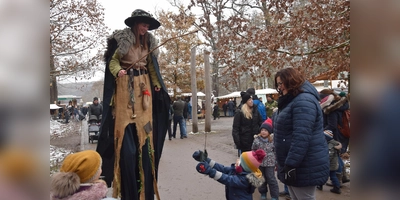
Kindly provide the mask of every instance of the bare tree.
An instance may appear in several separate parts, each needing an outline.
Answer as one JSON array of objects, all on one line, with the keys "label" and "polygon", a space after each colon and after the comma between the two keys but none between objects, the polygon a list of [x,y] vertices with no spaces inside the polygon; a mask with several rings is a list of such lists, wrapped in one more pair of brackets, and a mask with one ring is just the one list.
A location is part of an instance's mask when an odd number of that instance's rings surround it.
[{"label": "bare tree", "polygon": [[[299,0],[272,0],[266,1],[244,0],[238,1],[234,0],[226,1],[219,0],[213,1],[193,0],[189,8],[196,6],[203,10],[203,15],[200,19],[201,25],[206,30],[205,34],[213,51],[214,62],[224,67],[221,76],[229,76],[234,79],[230,82],[223,82],[225,87],[233,86],[228,84],[239,80],[242,75],[247,73],[260,85],[260,78],[270,77],[279,69],[290,66],[297,68],[309,78],[329,70],[336,72],[349,71],[350,65],[350,0],[313,0],[309,1]],[[214,84],[218,84],[218,81],[214,80]],[[211,20],[212,15],[215,19]]]},{"label": "bare tree", "polygon": [[57,98],[58,93],[57,86],[57,79],[68,77],[75,76],[75,79],[90,78],[93,70],[97,70],[102,60],[101,57],[105,42],[105,36],[107,32],[107,28],[104,23],[104,9],[97,0],[71,0],[67,1],[59,0],[50,0],[50,102],[54,102]]}]

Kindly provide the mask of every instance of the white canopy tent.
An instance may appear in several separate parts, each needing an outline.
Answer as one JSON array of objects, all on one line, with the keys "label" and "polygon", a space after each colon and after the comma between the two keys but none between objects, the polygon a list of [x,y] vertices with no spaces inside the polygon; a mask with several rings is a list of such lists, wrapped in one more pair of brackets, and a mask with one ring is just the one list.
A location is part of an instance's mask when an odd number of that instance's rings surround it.
[{"label": "white canopy tent", "polygon": [[255,93],[257,95],[261,94],[259,95],[272,94],[276,94],[278,93],[276,89],[268,88],[264,89],[256,90]]},{"label": "white canopy tent", "polygon": [[348,88],[343,82],[343,80],[329,80],[328,83],[327,87],[324,87],[324,80],[320,80],[318,81],[314,81],[316,82],[312,83],[318,92],[319,92],[324,89],[332,89],[338,94],[342,91],[346,92],[346,93],[348,92]]},{"label": "white canopy tent", "polygon": [[[200,97],[207,96],[205,94],[201,92],[197,92],[197,96]],[[181,96],[192,96],[192,93],[181,93]]]},{"label": "white canopy tent", "polygon": [[[264,89],[260,89],[255,91],[255,93],[258,97],[262,97],[264,101],[264,99],[265,95],[268,94],[275,94],[279,93],[274,89],[270,88],[266,88]],[[217,97],[215,98],[222,99],[234,98],[237,97],[235,98],[241,97],[240,95],[241,91],[238,91],[225,95]]]},{"label": "white canopy tent", "polygon": [[215,98],[222,99],[228,99],[237,97],[241,97],[240,94],[241,91],[238,91],[225,95],[217,97]]},{"label": "white canopy tent", "polygon": [[62,107],[60,107],[55,104],[50,104],[50,110],[55,110],[60,108]]}]

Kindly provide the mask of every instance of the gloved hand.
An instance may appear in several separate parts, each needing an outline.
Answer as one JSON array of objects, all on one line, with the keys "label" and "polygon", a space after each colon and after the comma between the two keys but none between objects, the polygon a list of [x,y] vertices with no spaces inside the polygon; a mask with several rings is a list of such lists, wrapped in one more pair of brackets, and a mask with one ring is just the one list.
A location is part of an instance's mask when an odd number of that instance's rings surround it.
[{"label": "gloved hand", "polygon": [[197,164],[196,169],[199,173],[206,174],[207,174],[212,178],[214,178],[215,174],[216,174],[216,170],[210,167],[208,163],[206,162],[201,162]]},{"label": "gloved hand", "polygon": [[195,151],[192,156],[196,161],[201,162],[205,162],[210,163],[211,159],[209,157],[208,159],[208,154],[206,150],[204,152],[200,150],[196,151]]},{"label": "gloved hand", "polygon": [[286,184],[289,185],[293,185],[296,181],[296,169],[292,167],[287,166],[286,164],[284,167],[285,176]]}]

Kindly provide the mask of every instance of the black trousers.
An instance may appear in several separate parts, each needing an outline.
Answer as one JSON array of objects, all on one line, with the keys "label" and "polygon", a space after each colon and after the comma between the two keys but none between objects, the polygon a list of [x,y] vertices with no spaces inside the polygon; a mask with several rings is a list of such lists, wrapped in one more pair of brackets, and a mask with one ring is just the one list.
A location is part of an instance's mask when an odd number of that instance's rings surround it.
[{"label": "black trousers", "polygon": [[154,200],[153,176],[151,170],[151,161],[148,149],[148,141],[142,148],[142,167],[144,171],[145,182],[143,184],[140,180],[139,170],[140,166],[139,165],[138,138],[136,128],[134,124],[131,124],[126,127],[124,137],[122,144],[120,156],[121,184],[121,200],[138,200],[140,195],[139,190],[145,188],[145,200]]}]

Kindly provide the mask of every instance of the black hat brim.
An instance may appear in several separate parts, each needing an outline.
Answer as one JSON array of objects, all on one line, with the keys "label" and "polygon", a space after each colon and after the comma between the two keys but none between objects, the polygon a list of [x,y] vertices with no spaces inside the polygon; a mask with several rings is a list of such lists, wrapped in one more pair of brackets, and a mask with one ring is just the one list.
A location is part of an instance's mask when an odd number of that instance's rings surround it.
[{"label": "black hat brim", "polygon": [[159,21],[153,18],[148,17],[144,16],[136,16],[134,17],[130,17],[125,20],[125,24],[130,27],[132,27],[135,23],[136,22],[141,22],[149,24],[149,29],[147,30],[152,30],[156,29],[161,25]]}]

